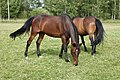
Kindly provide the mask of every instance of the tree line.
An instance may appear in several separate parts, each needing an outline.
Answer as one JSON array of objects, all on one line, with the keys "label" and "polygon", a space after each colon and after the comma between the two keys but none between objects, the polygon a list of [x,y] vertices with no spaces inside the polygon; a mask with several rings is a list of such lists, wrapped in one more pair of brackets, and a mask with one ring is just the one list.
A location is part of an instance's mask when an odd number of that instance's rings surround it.
[{"label": "tree line", "polygon": [[[10,18],[16,19],[17,18],[27,18],[31,16],[33,16],[39,14],[43,14],[60,15],[66,13],[70,15],[71,17],[78,16],[82,17],[89,16],[95,16],[102,19],[111,19],[115,20],[116,19],[120,19],[120,0],[9,0],[9,4]],[[0,5],[0,10],[1,18],[3,19],[7,19],[8,17],[8,0],[1,0]]]}]

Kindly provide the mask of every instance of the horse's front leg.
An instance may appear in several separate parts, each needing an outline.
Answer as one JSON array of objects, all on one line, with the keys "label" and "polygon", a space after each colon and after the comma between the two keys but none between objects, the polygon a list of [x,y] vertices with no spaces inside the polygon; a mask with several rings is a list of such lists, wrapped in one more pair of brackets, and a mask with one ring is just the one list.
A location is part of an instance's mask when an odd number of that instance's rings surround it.
[{"label": "horse's front leg", "polygon": [[[61,50],[59,55],[59,59],[62,59],[64,47],[62,43]],[[67,47],[70,41],[68,39],[67,42]]]},{"label": "horse's front leg", "polygon": [[68,39],[64,36],[61,37],[62,41],[62,46],[61,51],[59,55],[60,58],[62,58],[63,50],[64,50],[65,57],[65,61],[68,62],[69,62],[68,58],[67,47],[69,43],[69,39]]},{"label": "horse's front leg", "polygon": [[67,46],[62,44],[61,49],[59,56],[59,59],[62,59],[63,54],[63,50],[64,50],[65,56],[65,61],[68,62],[69,62],[68,58],[67,47]]},{"label": "horse's front leg", "polygon": [[69,62],[67,50],[67,45],[64,44],[63,47],[64,48],[65,60],[67,62]]}]

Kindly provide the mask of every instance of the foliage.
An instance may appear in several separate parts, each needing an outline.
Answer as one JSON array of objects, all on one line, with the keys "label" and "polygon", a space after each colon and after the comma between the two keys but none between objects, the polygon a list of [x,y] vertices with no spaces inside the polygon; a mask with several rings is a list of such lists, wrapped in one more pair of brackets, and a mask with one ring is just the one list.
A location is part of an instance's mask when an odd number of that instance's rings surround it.
[{"label": "foliage", "polygon": [[[45,0],[45,8],[49,11],[53,13],[54,15],[58,15],[64,12],[66,8],[67,14],[68,14],[73,17],[74,16],[82,16],[80,17],[89,16],[95,16],[99,18],[108,19],[116,17],[114,18],[119,18],[116,16],[120,16],[120,6],[119,8],[120,4],[120,1],[118,0],[73,0],[75,1],[71,0]],[[111,16],[115,16],[113,17]],[[115,3],[117,4],[114,4]]]},{"label": "foliage", "polygon": [[[66,13],[73,17],[74,16],[76,15],[74,14],[78,14],[77,11],[78,7],[77,9],[76,4],[75,2],[71,0],[45,0],[45,4],[44,8],[46,9],[55,15],[60,15]],[[79,1],[80,0],[76,0],[74,1]]]},{"label": "foliage", "polygon": [[[23,2],[20,0],[10,0],[9,6],[10,8],[10,17],[13,18],[18,18],[20,14],[21,16],[22,12],[26,11],[28,15],[29,10],[28,12],[29,8],[29,6],[27,0],[26,0]],[[1,16],[2,14],[2,18],[7,18],[8,13],[8,9],[7,0],[1,0],[1,4],[2,2],[1,7],[1,14],[2,12]]]},{"label": "foliage", "polygon": [[21,0],[20,11],[19,16],[17,17],[22,18],[20,17],[25,18],[30,17],[30,10],[31,12],[30,6],[30,2],[29,4],[28,0],[23,0],[22,2]]},{"label": "foliage", "polygon": [[7,18],[7,0],[1,0],[1,7],[0,5],[1,9],[1,14],[3,18]]},{"label": "foliage", "polygon": [[[11,18],[18,18],[16,17],[20,14],[18,14],[20,10],[20,4],[21,6],[20,1],[21,0],[10,0],[10,12]],[[13,5],[13,3],[14,3],[14,4]]]},{"label": "foliage", "polygon": [[[31,13],[33,13],[33,11],[38,12],[40,11],[38,9],[35,9],[40,7],[43,8],[49,12],[47,13],[50,13],[54,15],[60,15],[66,13],[70,15],[71,17],[78,16],[82,17],[89,16],[95,16],[102,19],[120,19],[120,0],[73,0],[75,1],[71,0],[42,0],[44,2],[41,2],[41,0],[14,0],[10,0],[10,14],[11,18],[26,18],[31,16]],[[2,18],[7,18],[8,11],[7,6],[8,8],[7,4],[7,0],[1,0],[1,8]]]},{"label": "foliage", "polygon": [[42,6],[42,2],[41,4],[40,0],[29,0],[30,2],[30,7],[33,8],[37,8]]},{"label": "foliage", "polygon": [[21,27],[24,24],[22,23],[0,23],[0,49],[0,79],[3,80],[120,80],[120,51],[120,43],[119,45],[120,37],[120,23],[103,23],[106,33],[107,34],[104,40],[104,41],[103,45],[97,46],[97,53],[95,56],[91,56],[90,51],[91,53],[91,47],[90,45],[88,35],[86,38],[85,36],[85,41],[88,48],[88,52],[84,52],[83,46],[81,46],[81,52],[79,58],[79,64],[78,66],[74,66],[72,62],[72,58],[70,52],[70,46],[69,44],[68,50],[70,62],[68,63],[65,62],[64,58],[63,56],[63,60],[59,60],[59,58],[58,56],[60,51],[61,43],[61,39],[52,38],[47,36],[45,36],[43,42],[42,40],[41,49],[41,53],[43,57],[38,60],[36,52],[36,44],[37,36],[34,40],[29,48],[28,59],[29,60],[25,61],[24,60],[23,54],[25,50],[25,46],[28,38],[28,35],[24,36],[26,35],[21,36],[21,38],[16,38],[16,40],[11,40],[13,39],[9,38],[9,34],[14,31]]},{"label": "foliage", "polygon": [[[63,13],[64,8],[63,0],[47,0],[45,1],[45,5],[48,5],[43,7],[46,9],[55,15],[59,15]],[[61,5],[62,3],[63,5]]]},{"label": "foliage", "polygon": [[51,14],[46,10],[45,9],[38,7],[40,8],[36,8],[31,11],[31,16],[34,16],[40,14]]}]

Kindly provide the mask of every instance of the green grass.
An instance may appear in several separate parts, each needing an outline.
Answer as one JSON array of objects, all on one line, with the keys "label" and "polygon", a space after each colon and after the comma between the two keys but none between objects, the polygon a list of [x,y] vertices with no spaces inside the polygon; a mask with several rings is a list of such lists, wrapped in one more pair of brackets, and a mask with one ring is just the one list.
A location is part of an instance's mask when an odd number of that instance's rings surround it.
[{"label": "green grass", "polygon": [[65,62],[64,57],[63,60],[59,60],[59,58],[58,56],[60,51],[61,43],[61,39],[53,38],[46,36],[42,42],[41,47],[41,53],[43,57],[39,60],[38,60],[36,52],[36,45],[35,43],[38,36],[36,37],[29,48],[28,59],[27,61],[24,61],[24,57],[23,53],[24,53],[27,40],[29,36],[28,35],[24,35],[19,38],[15,38],[17,39],[15,41],[10,38],[9,39],[9,34],[14,31],[21,27],[24,24],[22,23],[0,23],[0,80],[120,80],[120,23],[103,23],[106,32],[106,36],[104,40],[104,44],[102,45],[98,45],[97,48],[97,53],[94,57],[90,55],[91,49],[91,47],[89,41],[88,36],[85,37],[86,44],[88,49],[88,52],[84,52],[83,46],[81,46],[81,52],[79,58],[79,64],[78,66],[74,66],[72,60],[72,58],[70,52],[70,44],[68,50],[70,62],[68,63]]}]

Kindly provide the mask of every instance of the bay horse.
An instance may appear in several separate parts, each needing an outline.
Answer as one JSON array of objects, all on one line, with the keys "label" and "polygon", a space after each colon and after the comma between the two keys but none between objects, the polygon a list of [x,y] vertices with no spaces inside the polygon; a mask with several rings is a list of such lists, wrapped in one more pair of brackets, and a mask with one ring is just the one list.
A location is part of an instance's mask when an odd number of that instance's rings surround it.
[{"label": "bay horse", "polygon": [[84,18],[76,17],[73,18],[73,22],[77,28],[78,32],[79,36],[80,35],[82,43],[84,47],[85,51],[87,51],[87,48],[85,44],[84,37],[84,36],[89,35],[89,38],[91,42],[92,50],[91,54],[94,55],[96,52],[96,45],[101,43],[103,41],[104,35],[105,32],[102,24],[101,21],[93,16],[88,16]]},{"label": "bay horse", "polygon": [[[61,38],[62,44],[62,49],[64,50],[65,56],[65,61],[68,62],[69,62],[68,57],[67,50],[67,46],[69,42],[69,38],[71,38],[71,52],[73,59],[73,63],[74,65],[78,65],[78,56],[80,52],[79,43],[79,38],[78,33],[74,30],[78,30],[74,27],[74,25],[71,18],[67,15],[54,16],[46,15],[36,15],[38,16],[34,16],[28,19],[22,27],[16,31],[10,34],[10,37],[14,39],[18,36],[19,36],[26,32],[27,34],[30,30],[31,25],[32,26],[31,30],[31,34],[27,42],[26,49],[24,54],[25,58],[26,59],[28,55],[28,48],[33,40],[38,33],[39,35],[39,36],[36,42],[37,49],[37,53],[38,59],[41,55],[40,50],[40,46],[41,42],[43,39],[45,34],[51,37],[60,38]],[[63,56],[59,55],[59,58],[62,59],[62,57]]]}]

